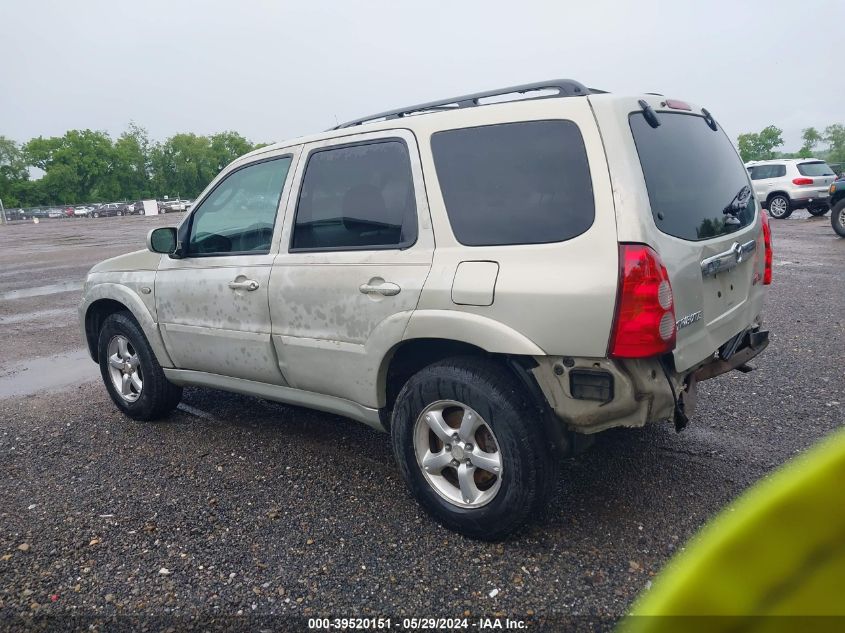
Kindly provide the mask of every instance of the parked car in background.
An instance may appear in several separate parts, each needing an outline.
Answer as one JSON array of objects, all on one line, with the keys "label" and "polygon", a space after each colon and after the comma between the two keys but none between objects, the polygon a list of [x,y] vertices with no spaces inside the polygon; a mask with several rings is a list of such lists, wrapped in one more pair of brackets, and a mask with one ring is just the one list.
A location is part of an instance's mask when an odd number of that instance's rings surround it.
[{"label": "parked car in background", "polygon": [[[541,511],[557,487],[559,458],[575,451],[588,433],[671,421],[681,431],[695,407],[697,383],[746,365],[769,344],[762,322],[764,301],[771,278],[771,234],[743,166],[729,138],[706,108],[659,96],[604,94],[571,80],[557,80],[446,99],[352,121],[327,132],[262,148],[233,161],[211,184],[179,227],[158,227],[147,235],[147,249],[101,262],[88,273],[79,315],[90,353],[116,406],[129,417],[147,421],[168,415],[180,401],[184,384],[212,387],[347,415],[391,434],[394,456],[410,490],[428,512],[449,527],[477,538],[502,538]],[[487,105],[478,102],[503,95],[521,99]],[[714,409],[731,410],[731,402],[718,401]]]},{"label": "parked car in background", "polygon": [[81,205],[73,208],[73,213],[74,217],[90,217],[93,206]]},{"label": "parked car in background", "polygon": [[178,199],[172,200],[159,201],[159,209],[160,213],[179,212],[183,212],[187,210],[186,202]]},{"label": "parked car in background", "polygon": [[60,208],[53,207],[48,209],[47,210],[46,216],[51,219],[55,219],[67,217],[66,216],[64,209]]},{"label": "parked car in background", "polygon": [[68,206],[64,208],[64,211],[65,217],[73,217],[74,215],[74,209],[72,206]]},{"label": "parked car in background", "polygon": [[92,210],[91,214],[93,218],[101,217],[122,216],[126,214],[129,205],[125,203],[108,203],[100,205]]},{"label": "parked car in background", "polygon": [[829,192],[829,201],[831,209],[831,223],[834,230],[840,237],[845,237],[845,176],[841,176],[830,185]]},{"label": "parked car in background", "polygon": [[785,220],[795,209],[806,208],[812,215],[821,216],[829,209],[828,197],[828,188],[835,178],[834,172],[824,161],[813,159],[779,159],[764,161],[753,161],[746,163],[756,196],[772,218]]}]

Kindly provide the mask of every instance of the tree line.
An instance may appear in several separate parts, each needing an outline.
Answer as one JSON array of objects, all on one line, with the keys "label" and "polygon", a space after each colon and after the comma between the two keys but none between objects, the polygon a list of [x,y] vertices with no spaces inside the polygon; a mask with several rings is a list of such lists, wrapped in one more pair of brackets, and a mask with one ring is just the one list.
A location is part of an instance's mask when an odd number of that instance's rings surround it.
[{"label": "tree line", "polygon": [[[96,202],[127,201],[168,196],[195,198],[223,167],[239,156],[265,144],[254,144],[236,132],[228,131],[206,136],[189,133],[176,134],[162,142],[152,142],[144,128],[132,123],[116,140],[104,131],[71,130],[59,137],[36,137],[22,144],[0,135],[0,197],[7,208]],[[43,170],[41,178],[31,178],[32,167]]]},{"label": "tree line", "polygon": [[783,146],[782,130],[774,125],[770,125],[755,133],[746,133],[738,135],[737,144],[742,160],[746,162],[753,160],[768,160],[778,158],[818,158],[823,159],[832,164],[845,164],[845,124],[829,124],[822,133],[812,126],[801,131],[803,143],[798,152],[789,153],[776,151]]}]

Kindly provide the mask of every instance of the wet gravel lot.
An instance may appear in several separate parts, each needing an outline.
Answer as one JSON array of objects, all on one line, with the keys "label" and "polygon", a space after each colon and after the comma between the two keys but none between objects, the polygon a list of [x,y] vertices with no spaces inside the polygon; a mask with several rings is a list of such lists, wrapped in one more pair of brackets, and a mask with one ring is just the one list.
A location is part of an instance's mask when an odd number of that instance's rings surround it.
[{"label": "wet gravel lot", "polygon": [[140,247],[149,227],[177,222],[178,216],[60,220],[0,228],[0,534],[0,628],[57,622],[69,616],[150,624],[151,631],[192,625],[252,629],[257,616],[268,616],[269,628],[304,622],[291,616],[490,616],[497,614],[549,623],[576,616],[619,618],[672,554],[721,507],[786,460],[845,423],[845,240],[835,237],[828,220],[797,212],[788,220],[772,222],[775,244],[774,279],[766,315],[772,343],[750,374],[733,373],[701,385],[700,407],[690,427],[679,435],[669,426],[607,432],[587,453],[566,462],[546,516],[506,543],[478,543],[449,532],[428,519],[406,492],[393,462],[388,437],[340,417],[209,390],[187,389],[180,409],[167,422],[137,423],[119,414],[98,382],[96,366],[84,356],[75,310],[84,273],[95,261]]}]

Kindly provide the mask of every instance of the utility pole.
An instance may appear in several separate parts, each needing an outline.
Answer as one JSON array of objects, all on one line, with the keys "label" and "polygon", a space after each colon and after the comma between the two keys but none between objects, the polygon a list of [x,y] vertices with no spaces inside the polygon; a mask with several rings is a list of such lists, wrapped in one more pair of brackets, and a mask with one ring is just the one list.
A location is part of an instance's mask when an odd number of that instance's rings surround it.
[{"label": "utility pole", "polygon": [[5,209],[3,205],[2,199],[0,199],[0,225],[5,225],[7,222],[6,214],[5,213]]}]

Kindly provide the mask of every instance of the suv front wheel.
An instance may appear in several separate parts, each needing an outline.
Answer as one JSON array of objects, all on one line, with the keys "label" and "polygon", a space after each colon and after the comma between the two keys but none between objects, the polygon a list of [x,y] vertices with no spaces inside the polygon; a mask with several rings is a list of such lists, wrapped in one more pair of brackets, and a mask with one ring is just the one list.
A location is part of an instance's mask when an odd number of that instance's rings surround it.
[{"label": "suv front wheel", "polygon": [[789,198],[782,194],[776,194],[769,199],[767,206],[770,217],[777,219],[785,219],[791,215],[792,210]]},{"label": "suv front wheel", "polygon": [[102,377],[110,396],[119,409],[133,419],[145,421],[158,419],[170,413],[178,404],[182,396],[182,388],[168,381],[142,330],[130,313],[120,312],[108,316],[101,327],[98,340],[98,357]]},{"label": "suv front wheel", "polygon": [[397,398],[391,425],[394,453],[405,481],[420,504],[436,519],[448,527],[471,537],[487,540],[503,538],[517,529],[530,517],[542,512],[549,493],[556,488],[557,463],[549,447],[536,408],[530,405],[515,378],[504,368],[490,361],[473,358],[458,358],[440,362],[423,369],[408,381]]}]

